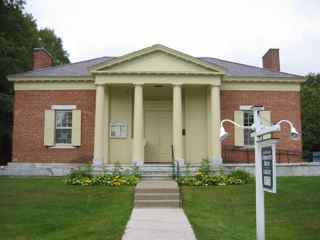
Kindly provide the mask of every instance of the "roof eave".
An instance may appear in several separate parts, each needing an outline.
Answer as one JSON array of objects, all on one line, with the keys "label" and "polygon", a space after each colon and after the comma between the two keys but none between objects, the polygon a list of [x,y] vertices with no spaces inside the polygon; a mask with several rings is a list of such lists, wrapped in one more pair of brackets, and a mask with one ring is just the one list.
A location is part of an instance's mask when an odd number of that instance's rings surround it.
[{"label": "roof eave", "polygon": [[94,80],[92,76],[88,75],[78,76],[20,76],[8,75],[7,78],[9,82],[33,82],[52,81],[92,81]]},{"label": "roof eave", "polygon": [[224,81],[230,81],[230,82],[234,81],[249,82],[291,82],[302,83],[306,81],[307,79],[307,78],[303,76],[281,77],[262,76],[231,76],[225,75],[223,78]]}]

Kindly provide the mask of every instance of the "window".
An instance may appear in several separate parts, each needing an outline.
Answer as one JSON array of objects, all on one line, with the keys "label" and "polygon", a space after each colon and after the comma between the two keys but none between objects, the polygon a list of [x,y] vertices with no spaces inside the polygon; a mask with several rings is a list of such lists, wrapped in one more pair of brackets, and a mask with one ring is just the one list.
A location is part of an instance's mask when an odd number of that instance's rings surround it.
[{"label": "window", "polygon": [[[244,126],[250,126],[252,125],[254,121],[253,112],[251,111],[244,111],[243,119],[244,123]],[[244,129],[244,145],[254,145],[254,137],[251,137],[252,130],[250,129]]]},{"label": "window", "polygon": [[128,134],[128,128],[126,123],[124,122],[115,122],[111,123],[111,129],[110,136],[113,138],[127,138]]},{"label": "window", "polygon": [[72,110],[56,110],[55,113],[55,143],[58,144],[71,144],[72,142]]}]

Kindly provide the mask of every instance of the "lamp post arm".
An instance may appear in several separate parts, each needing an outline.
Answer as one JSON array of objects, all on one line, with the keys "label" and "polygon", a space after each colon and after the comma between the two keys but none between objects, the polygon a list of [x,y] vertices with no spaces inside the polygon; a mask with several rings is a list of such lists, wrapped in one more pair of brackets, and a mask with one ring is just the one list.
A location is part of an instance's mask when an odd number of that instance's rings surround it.
[{"label": "lamp post arm", "polygon": [[289,128],[294,128],[293,124],[291,124],[293,123],[288,120],[281,120],[279,121],[275,124],[280,126],[281,123],[286,123],[291,127]]},{"label": "lamp post arm", "polygon": [[227,122],[231,123],[240,128],[247,129],[252,129],[252,126],[243,126],[229,119],[225,119],[221,121],[221,127],[223,127],[223,125],[226,121]]}]

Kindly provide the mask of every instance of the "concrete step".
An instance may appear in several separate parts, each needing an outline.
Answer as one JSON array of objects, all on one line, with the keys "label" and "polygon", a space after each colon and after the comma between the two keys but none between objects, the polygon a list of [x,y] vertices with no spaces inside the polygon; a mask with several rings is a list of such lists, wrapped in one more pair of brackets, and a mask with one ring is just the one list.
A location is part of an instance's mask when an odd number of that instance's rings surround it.
[{"label": "concrete step", "polygon": [[136,186],[135,191],[135,207],[141,208],[145,207],[164,208],[177,208],[181,206],[179,190],[178,186],[176,182],[172,180],[168,181],[142,181]]},{"label": "concrete step", "polygon": [[142,180],[153,181],[160,181],[164,180],[168,181],[173,180],[173,176],[167,175],[142,175]]},{"label": "concrete step", "polygon": [[171,171],[141,171],[139,172],[141,176],[149,175],[153,175],[168,176],[172,176],[176,174]]},{"label": "concrete step", "polygon": [[[169,193],[179,193],[179,190],[178,189],[162,188],[145,188],[143,189],[137,189],[136,188],[135,193],[164,193],[162,194]],[[149,182],[148,180],[147,182]],[[151,180],[150,181],[151,183]]]},{"label": "concrete step", "polygon": [[175,174],[171,171],[141,171],[139,172],[143,175],[166,175],[171,176]]},{"label": "concrete step", "polygon": [[136,200],[135,203],[135,207],[140,208],[180,208],[181,206],[181,201],[179,200]]},{"label": "concrete step", "polygon": [[149,180],[151,181],[142,181],[136,186],[135,191],[137,193],[179,193],[179,191],[177,183],[172,180],[168,181],[155,181]]},{"label": "concrete step", "polygon": [[136,193],[135,196],[135,200],[180,200],[180,194],[176,193]]}]

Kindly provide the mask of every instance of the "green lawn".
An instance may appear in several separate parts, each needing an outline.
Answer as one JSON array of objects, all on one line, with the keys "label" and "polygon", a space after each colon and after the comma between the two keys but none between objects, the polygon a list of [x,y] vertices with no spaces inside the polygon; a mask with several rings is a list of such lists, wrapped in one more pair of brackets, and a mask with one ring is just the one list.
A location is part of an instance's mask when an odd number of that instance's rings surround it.
[{"label": "green lawn", "polygon": [[133,206],[133,187],[106,187],[102,186],[94,187],[70,186],[63,183],[62,178],[18,178],[0,177],[0,239],[36,240],[71,239],[100,239],[109,240],[121,239],[124,230]]},{"label": "green lawn", "polygon": [[[253,183],[247,185],[210,187],[183,187],[184,208],[197,236],[198,240],[250,240],[255,239],[255,187]],[[278,194],[265,193],[266,217],[266,239],[271,240],[315,240],[320,239],[320,177],[278,177]]]}]

